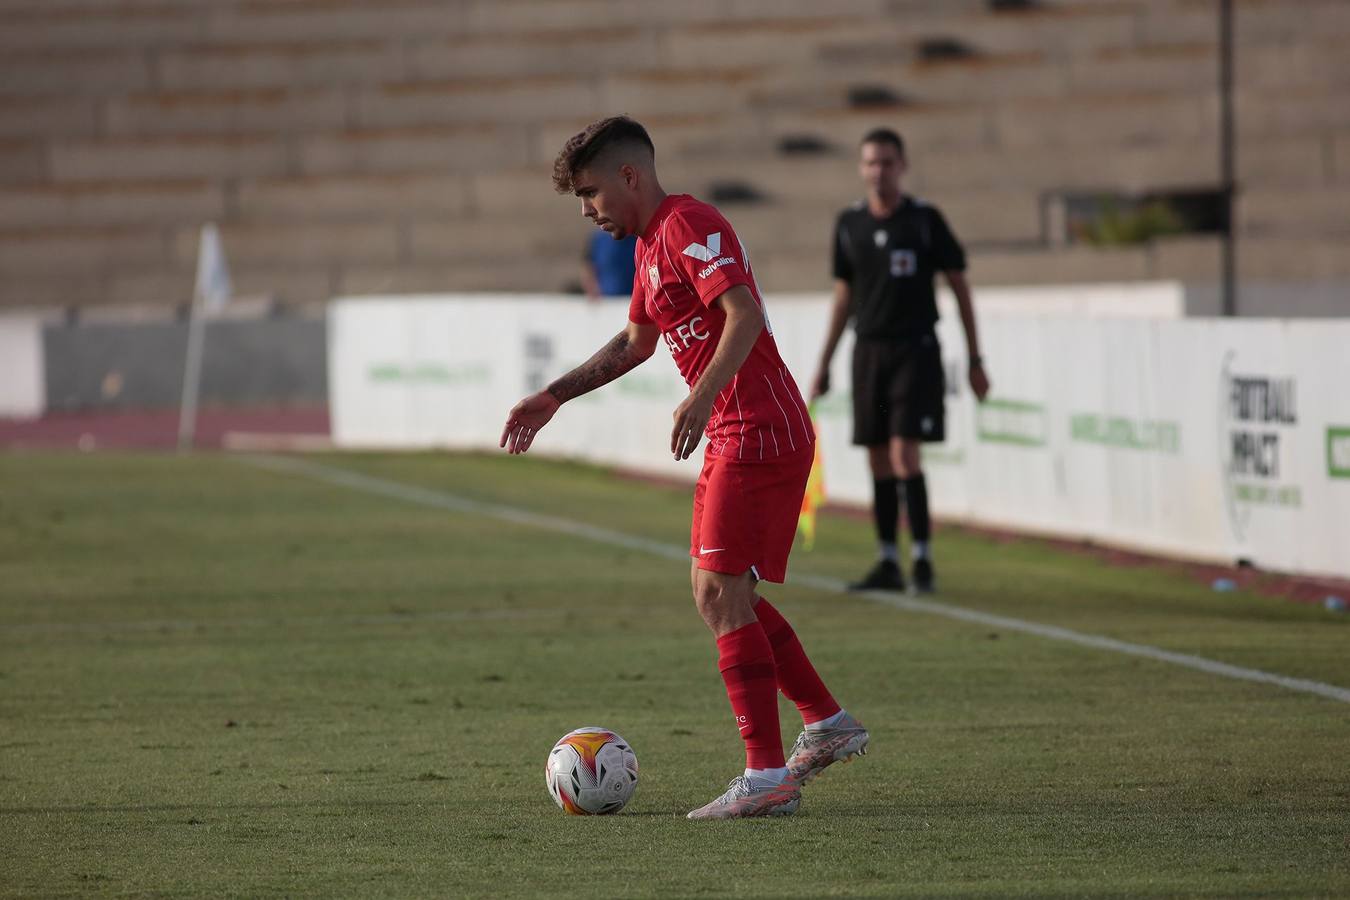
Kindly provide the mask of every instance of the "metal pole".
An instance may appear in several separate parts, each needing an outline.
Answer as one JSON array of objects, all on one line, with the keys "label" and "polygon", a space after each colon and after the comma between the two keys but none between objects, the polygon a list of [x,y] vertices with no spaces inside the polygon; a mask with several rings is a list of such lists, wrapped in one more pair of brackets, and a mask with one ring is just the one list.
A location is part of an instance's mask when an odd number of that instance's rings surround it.
[{"label": "metal pole", "polygon": [[1222,314],[1227,317],[1236,316],[1238,303],[1236,276],[1236,214],[1235,139],[1233,97],[1234,48],[1233,31],[1233,0],[1219,0],[1219,45],[1220,139],[1220,156],[1224,226],[1222,250]]},{"label": "metal pole", "polygon": [[203,344],[205,319],[202,298],[199,292],[195,291],[189,317],[188,340],[183,387],[180,405],[180,417],[178,433],[178,448],[180,452],[190,451],[194,445]]}]

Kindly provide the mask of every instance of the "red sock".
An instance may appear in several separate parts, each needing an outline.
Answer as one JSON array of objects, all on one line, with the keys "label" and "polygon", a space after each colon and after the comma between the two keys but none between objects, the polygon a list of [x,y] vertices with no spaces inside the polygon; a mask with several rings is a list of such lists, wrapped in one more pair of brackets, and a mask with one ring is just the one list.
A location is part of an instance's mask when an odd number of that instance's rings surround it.
[{"label": "red sock", "polygon": [[790,624],[767,600],[760,598],[753,609],[762,626],[770,645],[775,663],[777,687],[798,707],[805,723],[809,724],[832,716],[841,709],[815,670]]},{"label": "red sock", "polygon": [[757,769],[783,767],[785,763],[778,713],[774,658],[769,641],[760,623],[755,621],[718,638],[719,666],[742,739],[746,746],[746,767]]}]

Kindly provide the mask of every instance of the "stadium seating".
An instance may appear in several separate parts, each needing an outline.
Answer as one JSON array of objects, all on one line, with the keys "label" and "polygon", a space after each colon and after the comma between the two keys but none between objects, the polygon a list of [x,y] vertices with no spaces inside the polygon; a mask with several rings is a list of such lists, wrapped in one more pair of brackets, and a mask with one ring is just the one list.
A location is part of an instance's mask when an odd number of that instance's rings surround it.
[{"label": "stadium seating", "polygon": [[[557,290],[574,280],[585,229],[576,201],[551,193],[551,158],[568,135],[598,116],[625,111],[647,122],[657,140],[666,187],[724,200],[769,291],[827,288],[827,237],[834,212],[860,193],[852,155],[859,135],[875,123],[896,126],[911,144],[910,188],[940,204],[970,248],[977,283],[1174,278],[1203,282],[1217,277],[1218,238],[1193,234],[1113,249],[1067,242],[1047,212],[1064,193],[1126,193],[1219,187],[1216,4],[1194,0],[1050,0],[1011,12],[972,0],[697,0],[673,5],[655,0],[123,0],[0,0],[0,307],[63,307],[108,304],[179,306],[189,297],[199,223],[220,221],[237,289],[306,305],[346,291]],[[1342,0],[1237,0],[1238,216],[1244,277],[1350,279],[1350,104],[1349,5]]]}]

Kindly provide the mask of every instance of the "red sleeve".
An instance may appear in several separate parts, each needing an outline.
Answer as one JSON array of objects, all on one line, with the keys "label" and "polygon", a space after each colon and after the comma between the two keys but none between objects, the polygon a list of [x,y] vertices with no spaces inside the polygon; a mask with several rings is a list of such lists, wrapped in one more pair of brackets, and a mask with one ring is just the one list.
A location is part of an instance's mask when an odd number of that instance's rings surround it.
[{"label": "red sleeve", "polygon": [[732,287],[743,284],[753,286],[752,278],[747,274],[744,250],[729,223],[722,216],[708,214],[700,209],[676,213],[668,221],[664,242],[668,258],[682,281],[690,286],[704,304],[709,306],[722,294]]}]

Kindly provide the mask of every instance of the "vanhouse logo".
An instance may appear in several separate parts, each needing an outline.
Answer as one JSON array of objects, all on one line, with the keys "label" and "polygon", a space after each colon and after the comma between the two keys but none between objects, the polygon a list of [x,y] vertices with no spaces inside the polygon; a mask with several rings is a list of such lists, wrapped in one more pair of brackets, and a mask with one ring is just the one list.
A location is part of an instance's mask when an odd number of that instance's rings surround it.
[{"label": "vanhouse logo", "polygon": [[1291,433],[1298,420],[1298,398],[1297,381],[1294,377],[1244,371],[1234,365],[1235,353],[1231,351],[1225,358],[1221,374],[1220,393],[1221,428],[1220,445],[1224,454],[1225,482],[1230,520],[1237,538],[1244,539],[1253,506],[1300,507],[1302,498],[1299,486],[1285,482]]}]

